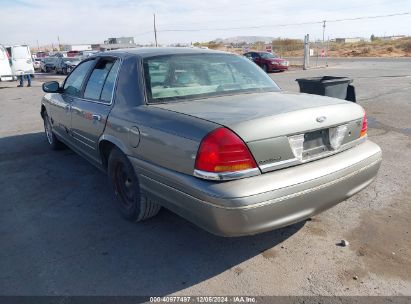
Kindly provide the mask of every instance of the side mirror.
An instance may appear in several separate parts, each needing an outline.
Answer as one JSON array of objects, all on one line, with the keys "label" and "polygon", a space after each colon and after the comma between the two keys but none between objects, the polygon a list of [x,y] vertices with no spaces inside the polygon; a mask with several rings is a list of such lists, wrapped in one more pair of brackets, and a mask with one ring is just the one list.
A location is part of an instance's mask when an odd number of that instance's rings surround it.
[{"label": "side mirror", "polygon": [[58,93],[60,90],[60,86],[59,82],[55,81],[52,81],[44,83],[43,82],[42,87],[43,91],[47,93]]}]

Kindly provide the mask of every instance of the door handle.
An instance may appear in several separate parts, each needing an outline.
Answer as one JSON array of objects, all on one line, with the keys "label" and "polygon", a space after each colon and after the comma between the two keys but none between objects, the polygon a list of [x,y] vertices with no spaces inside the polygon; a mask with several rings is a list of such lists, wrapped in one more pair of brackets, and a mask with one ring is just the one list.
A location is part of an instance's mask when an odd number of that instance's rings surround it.
[{"label": "door handle", "polygon": [[97,114],[93,114],[92,117],[93,120],[100,121],[101,119],[101,115]]}]

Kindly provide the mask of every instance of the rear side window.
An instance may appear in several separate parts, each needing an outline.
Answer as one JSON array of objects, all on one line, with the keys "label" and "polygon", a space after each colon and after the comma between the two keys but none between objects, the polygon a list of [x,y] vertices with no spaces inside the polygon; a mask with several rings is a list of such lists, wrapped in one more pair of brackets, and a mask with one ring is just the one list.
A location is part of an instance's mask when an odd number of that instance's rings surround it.
[{"label": "rear side window", "polygon": [[114,59],[101,59],[96,65],[93,70],[86,86],[84,94],[84,98],[89,99],[96,100],[100,100],[107,103],[111,102],[111,96],[118,68],[118,62]]},{"label": "rear side window", "polygon": [[65,94],[68,94],[76,97],[80,97],[81,91],[82,84],[87,73],[94,62],[94,60],[89,60],[87,61],[82,63],[70,74],[65,83],[63,89]]},{"label": "rear side window", "polygon": [[101,95],[101,101],[109,103],[111,102],[113,92],[115,83],[117,76],[120,64],[121,63],[118,59],[112,67],[103,87],[103,89]]}]

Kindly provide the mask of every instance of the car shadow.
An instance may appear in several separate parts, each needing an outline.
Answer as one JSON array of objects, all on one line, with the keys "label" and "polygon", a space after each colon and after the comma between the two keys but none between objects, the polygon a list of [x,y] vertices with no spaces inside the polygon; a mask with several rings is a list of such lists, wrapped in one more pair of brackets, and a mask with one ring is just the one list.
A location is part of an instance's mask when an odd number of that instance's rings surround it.
[{"label": "car shadow", "polygon": [[156,217],[138,224],[128,222],[121,218],[115,206],[112,193],[105,175],[69,149],[58,151],[49,150],[43,132],[0,138],[0,199],[0,234],[2,238],[2,249],[0,253],[0,284],[3,294],[20,295],[164,295],[176,292],[205,281],[227,271],[233,271],[233,275],[241,275],[241,263],[246,261],[276,246],[291,236],[304,226],[304,222],[260,235],[236,238],[221,238],[208,233],[169,211],[163,209]]}]

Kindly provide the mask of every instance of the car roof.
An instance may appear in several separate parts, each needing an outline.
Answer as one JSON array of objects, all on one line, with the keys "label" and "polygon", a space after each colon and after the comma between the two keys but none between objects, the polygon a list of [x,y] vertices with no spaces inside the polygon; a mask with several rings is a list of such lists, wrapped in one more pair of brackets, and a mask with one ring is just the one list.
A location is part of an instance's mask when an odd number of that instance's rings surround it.
[{"label": "car roof", "polygon": [[119,56],[133,55],[144,58],[149,57],[165,55],[186,54],[230,54],[234,55],[234,54],[226,52],[214,50],[198,48],[178,47],[142,47],[140,48],[133,48],[121,49],[103,52],[95,55],[96,56],[100,56],[115,55]]}]

